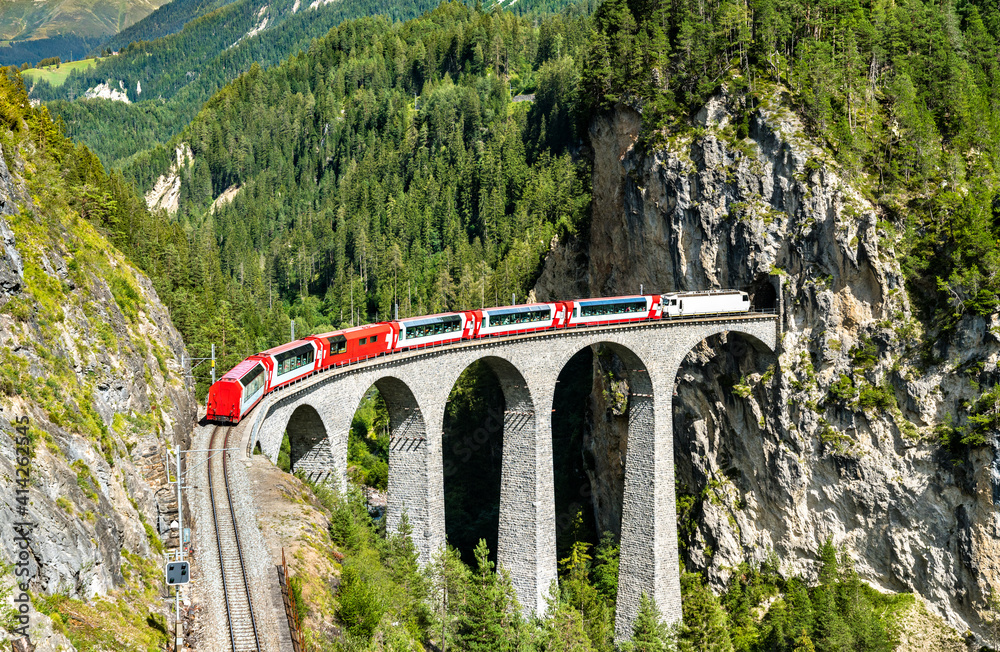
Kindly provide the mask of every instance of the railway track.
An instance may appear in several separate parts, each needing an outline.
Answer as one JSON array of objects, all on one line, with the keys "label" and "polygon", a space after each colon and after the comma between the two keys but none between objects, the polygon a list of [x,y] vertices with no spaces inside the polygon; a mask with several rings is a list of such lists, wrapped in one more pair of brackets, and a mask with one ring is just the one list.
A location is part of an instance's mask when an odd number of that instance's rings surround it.
[{"label": "railway track", "polygon": [[[244,561],[238,526],[230,490],[227,470],[228,452],[209,457],[208,466],[209,498],[211,506],[225,602],[228,627],[229,648],[234,652],[258,652],[262,650],[260,637],[254,614],[248,574]],[[228,448],[229,428],[218,426],[212,430],[210,449]]]}]

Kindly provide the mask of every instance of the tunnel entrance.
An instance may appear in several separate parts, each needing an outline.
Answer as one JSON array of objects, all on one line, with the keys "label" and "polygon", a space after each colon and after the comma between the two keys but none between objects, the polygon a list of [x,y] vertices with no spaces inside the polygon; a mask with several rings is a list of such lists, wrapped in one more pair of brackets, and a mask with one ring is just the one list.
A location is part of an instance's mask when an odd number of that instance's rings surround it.
[{"label": "tunnel entrance", "polygon": [[[751,297],[753,311],[768,312],[773,312],[778,310],[778,296],[774,284],[775,280],[770,276],[766,274],[759,274],[749,290]],[[776,281],[780,283],[780,276]]]}]

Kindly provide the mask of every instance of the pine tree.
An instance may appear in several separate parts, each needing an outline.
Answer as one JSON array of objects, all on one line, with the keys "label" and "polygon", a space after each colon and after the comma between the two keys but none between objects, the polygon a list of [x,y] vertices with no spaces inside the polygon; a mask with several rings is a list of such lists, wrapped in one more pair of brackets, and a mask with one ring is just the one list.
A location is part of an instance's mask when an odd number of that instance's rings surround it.
[{"label": "pine tree", "polygon": [[683,620],[678,639],[678,649],[682,652],[732,652],[733,647],[728,631],[729,626],[727,614],[722,608],[718,599],[710,589],[702,583],[701,575],[696,573],[683,573],[681,579]]},{"label": "pine tree", "polygon": [[548,627],[547,638],[544,648],[544,652],[594,652],[594,648],[584,628],[584,617],[579,611],[568,605],[562,605],[551,617]]},{"label": "pine tree", "polygon": [[591,558],[587,551],[591,545],[577,540],[572,546],[568,557],[559,562],[565,573],[562,583],[562,597],[566,604],[581,616],[586,635],[596,648],[603,650],[613,647],[613,637],[614,609],[608,600],[604,599],[590,581],[589,572]]},{"label": "pine tree", "polygon": [[455,636],[457,615],[463,611],[470,580],[469,569],[462,563],[458,550],[450,546],[436,552],[432,557],[431,563],[427,569],[434,614],[438,622],[434,629],[438,633],[441,652],[447,652],[452,646]]},{"label": "pine tree", "polygon": [[485,541],[481,539],[475,550],[477,569],[474,573],[470,585],[466,604],[460,617],[457,641],[458,647],[469,652],[503,652],[520,649],[522,634],[522,624],[519,607],[507,573],[502,568],[498,574],[493,571],[494,565],[488,558],[489,551]]},{"label": "pine tree", "polygon": [[673,634],[664,622],[655,601],[643,593],[641,597],[639,612],[633,626],[632,639],[622,645],[622,652],[673,652],[676,648]]},{"label": "pine tree", "polygon": [[795,646],[791,652],[816,652],[816,649],[805,630],[800,630],[799,636],[795,640]]},{"label": "pine tree", "polygon": [[818,552],[820,566],[819,573],[819,585],[813,590],[812,603],[814,610],[814,635],[817,652],[852,652],[854,648],[854,640],[850,628],[842,616],[836,599],[837,587],[840,575],[836,551],[832,543],[832,539],[828,538],[820,546]]}]

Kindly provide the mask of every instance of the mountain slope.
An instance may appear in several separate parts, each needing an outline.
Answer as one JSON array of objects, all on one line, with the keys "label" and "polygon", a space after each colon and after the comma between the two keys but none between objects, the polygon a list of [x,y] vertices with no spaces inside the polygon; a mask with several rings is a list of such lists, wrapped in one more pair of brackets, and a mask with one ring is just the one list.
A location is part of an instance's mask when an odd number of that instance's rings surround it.
[{"label": "mountain slope", "polygon": [[[59,35],[73,35],[83,38],[99,38],[114,34],[140,20],[164,4],[164,0],[118,0],[112,3],[101,0],[46,0],[39,2],[32,0],[9,0],[0,5],[0,39],[30,40],[48,38]],[[77,55],[82,57],[86,52],[81,51]]]},{"label": "mountain slope", "polygon": [[[158,510],[167,511],[164,476],[159,462],[168,443],[179,442],[193,422],[195,405],[183,379],[180,361],[186,350],[149,280],[106,240],[94,222],[125,223],[140,205],[125,185],[103,172],[93,155],[62,137],[44,109],[31,108],[18,79],[0,75],[0,231],[4,238],[0,258],[0,439],[11,454],[0,460],[3,476],[15,479],[15,420],[27,419],[30,478],[26,495],[19,495],[17,482],[6,482],[0,490],[0,527],[11,533],[16,520],[36,523],[30,532],[31,643],[45,649],[151,649],[166,646],[166,610],[158,592],[162,543],[155,531]],[[9,616],[11,569],[21,550],[10,536],[0,546],[4,569],[0,582],[4,613],[0,638],[7,640],[14,633]],[[25,506],[19,518],[15,507]]]},{"label": "mountain slope", "polygon": [[[982,644],[997,645],[1000,551],[995,534],[1000,526],[1000,337],[1000,213],[998,68],[1000,12],[987,2],[954,6],[916,0],[886,4],[754,0],[742,6],[723,1],[671,3],[609,0],[600,6],[583,79],[595,156],[590,239],[557,248],[537,290],[554,293],[582,286],[597,296],[625,292],[641,283],[671,291],[741,286],[784,307],[782,344],[775,357],[736,336],[715,338],[692,351],[681,370],[673,404],[685,567],[706,573],[716,590],[741,585],[746,564],[760,568],[774,552],[784,574],[811,568],[815,546],[830,537],[860,576],[877,587],[919,593],[958,630],[972,629]],[[620,459],[603,460],[595,493],[614,496]],[[592,450],[618,450],[621,435],[595,418]],[[746,640],[741,650],[794,649],[788,629],[778,640]],[[601,392],[610,369],[595,364],[595,389]]]},{"label": "mountain slope", "polygon": [[[306,5],[296,0],[280,0],[270,3],[259,0],[239,0],[188,23],[180,33],[131,46],[117,56],[104,59],[82,74],[72,73],[64,85],[54,89],[39,83],[32,88],[32,96],[49,101],[52,111],[63,118],[70,136],[94,149],[106,164],[118,164],[124,159],[158,142],[165,142],[191,121],[201,107],[217,90],[255,64],[267,67],[277,64],[298,51],[308,49],[312,41],[347,19],[384,12],[382,5],[371,0],[342,0],[335,3]],[[123,87],[134,106],[103,101],[61,101],[82,96],[87,89],[108,81],[114,88]],[[386,14],[392,21],[411,18],[435,5],[433,0],[413,0],[392,6]]]},{"label": "mountain slope", "polygon": [[108,50],[115,51],[121,50],[134,41],[151,41],[178,32],[189,22],[231,2],[233,0],[171,0],[141,20],[123,29],[112,36],[100,46],[99,51]]}]

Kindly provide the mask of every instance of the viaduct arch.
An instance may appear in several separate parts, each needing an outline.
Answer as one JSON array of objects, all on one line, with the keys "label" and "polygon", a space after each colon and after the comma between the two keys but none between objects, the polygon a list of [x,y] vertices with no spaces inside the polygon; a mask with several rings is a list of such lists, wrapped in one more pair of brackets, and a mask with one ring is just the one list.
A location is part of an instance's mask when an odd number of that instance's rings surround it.
[{"label": "viaduct arch", "polygon": [[505,400],[497,562],[507,570],[524,612],[542,614],[552,582],[557,579],[556,534],[551,417],[557,377],[572,357],[583,348],[600,344],[612,348],[626,365],[630,391],[616,627],[616,639],[628,638],[643,594],[654,597],[668,623],[682,618],[675,510],[672,399],[676,374],[686,354],[707,337],[726,332],[743,334],[756,346],[772,350],[777,346],[777,317],[753,313],[736,317],[649,322],[463,342],[449,346],[397,354],[309,377],[266,398],[244,422],[251,422],[247,452],[259,443],[263,452],[275,461],[286,428],[292,441],[292,468],[311,478],[345,486],[348,432],[355,411],[368,389],[374,384],[385,399],[390,415],[390,440],[387,527],[396,528],[405,510],[422,564],[445,544],[444,474],[442,453],[445,404],[458,377],[472,363],[483,360],[499,378]]}]

